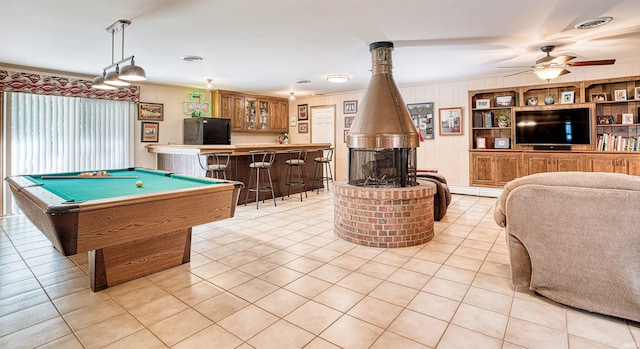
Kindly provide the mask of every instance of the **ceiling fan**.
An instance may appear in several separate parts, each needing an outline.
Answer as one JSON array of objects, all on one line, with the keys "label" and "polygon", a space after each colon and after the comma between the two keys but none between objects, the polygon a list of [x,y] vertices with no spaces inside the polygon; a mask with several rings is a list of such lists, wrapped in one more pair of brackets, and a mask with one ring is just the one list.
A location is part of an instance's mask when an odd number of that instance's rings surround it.
[{"label": "ceiling fan", "polygon": [[[506,76],[511,76],[532,71],[534,73],[540,78],[548,81],[562,75],[570,73],[570,71],[565,68],[572,67],[586,66],[607,65],[615,64],[615,59],[595,60],[587,61],[569,62],[577,57],[573,56],[565,55],[554,57],[549,54],[555,49],[556,45],[546,45],[539,48],[542,52],[546,53],[546,56],[537,60],[534,66],[530,66],[527,70],[508,75]],[[501,68],[517,68],[512,66],[513,67],[498,67]]]}]

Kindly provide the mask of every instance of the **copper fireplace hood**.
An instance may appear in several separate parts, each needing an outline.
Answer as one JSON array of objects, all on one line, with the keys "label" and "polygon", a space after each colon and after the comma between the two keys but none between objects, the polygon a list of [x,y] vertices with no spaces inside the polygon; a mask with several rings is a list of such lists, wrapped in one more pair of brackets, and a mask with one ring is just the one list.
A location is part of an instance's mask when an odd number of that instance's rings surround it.
[{"label": "copper fireplace hood", "polygon": [[419,135],[410,117],[409,113],[392,76],[392,61],[391,52],[393,48],[393,42],[377,42],[369,44],[369,48],[372,55],[372,76],[365,94],[347,137],[347,147],[361,149],[417,148],[419,144]]}]

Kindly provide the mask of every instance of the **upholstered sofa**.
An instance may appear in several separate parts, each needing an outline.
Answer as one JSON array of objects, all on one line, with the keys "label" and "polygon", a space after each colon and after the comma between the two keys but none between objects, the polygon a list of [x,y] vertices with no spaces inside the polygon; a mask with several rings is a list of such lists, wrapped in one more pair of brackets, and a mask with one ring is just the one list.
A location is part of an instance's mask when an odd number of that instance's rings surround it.
[{"label": "upholstered sofa", "polygon": [[507,183],[496,205],[494,216],[495,222],[506,228],[506,236],[511,265],[513,285],[529,288],[544,296],[557,302],[581,309],[640,322],[640,177],[620,174],[571,172],[537,174],[523,177]]},{"label": "upholstered sofa", "polygon": [[451,201],[451,194],[446,181],[445,177],[441,174],[434,172],[423,170],[419,170],[417,173],[417,178],[421,180],[427,181],[436,184],[436,193],[434,196],[434,220],[439,221],[446,215],[447,209]]}]

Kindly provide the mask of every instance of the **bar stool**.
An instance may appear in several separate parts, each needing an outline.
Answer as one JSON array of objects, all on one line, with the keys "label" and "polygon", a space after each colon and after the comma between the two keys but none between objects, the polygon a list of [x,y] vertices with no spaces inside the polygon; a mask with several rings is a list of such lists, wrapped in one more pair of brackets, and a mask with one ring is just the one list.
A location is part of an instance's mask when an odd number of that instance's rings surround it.
[{"label": "bar stool", "polygon": [[[207,173],[211,173],[211,178],[219,178],[219,174],[222,173],[224,179],[227,179],[226,174],[226,170],[228,169],[231,152],[204,152],[197,154],[199,163],[201,168],[205,171],[205,178]],[[203,156],[204,158],[204,164],[201,162]]]},{"label": "bar stool", "polygon": [[[331,164],[334,148],[328,148],[326,149],[322,149],[322,157],[315,158],[314,178],[312,187],[315,186],[315,181],[320,180],[321,185],[326,178],[327,185],[325,189],[329,190],[329,180],[333,181],[331,169]],[[320,169],[321,176],[318,176],[318,169]],[[323,173],[323,165],[326,174],[322,175]],[[319,186],[317,192],[319,195]]]},{"label": "bar stool", "polygon": [[[251,156],[250,171],[245,201],[245,207],[248,200],[249,193],[253,191],[256,192],[256,207],[258,210],[259,198],[259,192],[271,192],[274,202],[274,206],[277,206],[275,197],[270,169],[272,166],[275,159],[275,151],[271,150],[255,150],[249,152]],[[266,172],[269,180],[269,186],[266,186],[264,182],[264,172]],[[256,174],[256,183],[254,187],[250,186],[254,173]],[[263,204],[264,202],[264,195],[263,197]],[[262,171],[262,177],[260,169]]]},{"label": "bar stool", "polygon": [[[307,194],[306,185],[304,179],[304,175],[303,168],[306,160],[307,154],[307,149],[292,149],[285,152],[288,154],[288,158],[285,162],[286,166],[286,173],[285,173],[282,199],[283,201],[285,195],[290,196],[291,186],[302,186],[304,190],[305,196],[307,198]],[[298,171],[295,182],[291,180],[292,173],[296,167]],[[300,191],[300,198],[302,202],[302,191]]]}]

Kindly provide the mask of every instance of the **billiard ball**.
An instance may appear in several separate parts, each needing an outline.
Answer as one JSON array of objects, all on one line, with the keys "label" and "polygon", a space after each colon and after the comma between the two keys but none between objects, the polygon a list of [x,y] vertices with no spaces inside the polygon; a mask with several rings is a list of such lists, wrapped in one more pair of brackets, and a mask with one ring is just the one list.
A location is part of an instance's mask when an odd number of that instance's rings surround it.
[{"label": "billiard ball", "polygon": [[137,187],[141,187],[143,186],[143,182],[141,181],[137,181],[136,184]]}]

